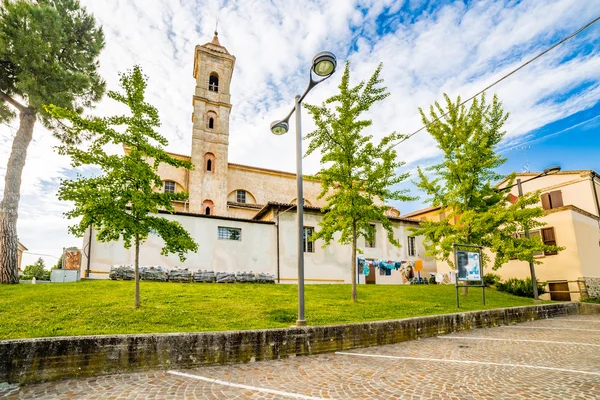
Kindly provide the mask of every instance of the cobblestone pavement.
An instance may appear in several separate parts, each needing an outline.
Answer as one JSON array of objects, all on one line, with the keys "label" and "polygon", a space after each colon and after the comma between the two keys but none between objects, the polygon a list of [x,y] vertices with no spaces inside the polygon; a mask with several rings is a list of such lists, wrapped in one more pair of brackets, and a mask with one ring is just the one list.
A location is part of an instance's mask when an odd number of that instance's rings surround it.
[{"label": "cobblestone pavement", "polygon": [[18,387],[0,386],[0,399],[285,399],[578,399],[600,399],[600,316],[571,316],[562,318],[536,321],[510,326],[461,332],[439,337],[338,353],[235,365],[207,367],[182,371],[164,371],[77,379]]}]

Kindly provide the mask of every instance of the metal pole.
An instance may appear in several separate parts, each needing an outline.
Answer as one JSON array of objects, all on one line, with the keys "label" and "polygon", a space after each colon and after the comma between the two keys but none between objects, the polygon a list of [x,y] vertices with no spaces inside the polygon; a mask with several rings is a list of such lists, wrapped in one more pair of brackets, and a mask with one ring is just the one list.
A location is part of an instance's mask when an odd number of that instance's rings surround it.
[{"label": "metal pole", "polygon": [[[539,297],[538,293],[537,282],[535,273],[535,269],[534,265],[533,260],[530,260],[529,263],[530,271],[532,282],[534,297],[534,301],[539,301]],[[518,191],[519,197],[523,197],[523,192],[520,177],[517,181]],[[530,236],[529,231],[527,227],[525,227],[525,236],[526,238],[530,238]]]},{"label": "metal pole", "polygon": [[297,212],[298,246],[298,318],[296,322],[296,326],[305,326],[306,324],[304,313],[304,252],[303,245],[304,241],[303,212],[303,207],[304,203],[303,198],[302,161],[302,143],[301,120],[301,98],[298,94],[295,98],[296,130],[296,153],[297,175],[297,200],[296,198]]}]

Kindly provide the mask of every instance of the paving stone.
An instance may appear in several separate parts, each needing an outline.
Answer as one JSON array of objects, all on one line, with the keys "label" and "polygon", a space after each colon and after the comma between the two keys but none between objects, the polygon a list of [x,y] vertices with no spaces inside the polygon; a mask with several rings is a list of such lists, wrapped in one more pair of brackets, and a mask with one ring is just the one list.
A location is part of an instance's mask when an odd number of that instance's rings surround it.
[{"label": "paving stone", "polygon": [[[535,321],[517,325],[529,329],[502,327],[453,333],[447,336],[471,338],[465,339],[431,338],[391,345],[352,350],[350,353],[489,363],[481,364],[366,357],[351,355],[329,354],[235,365],[204,367],[180,372],[237,384],[318,398],[337,399],[561,399],[569,400],[600,398],[600,347],[588,346],[584,344],[600,344],[600,317],[586,315]],[[0,399],[268,399],[293,398],[246,388],[227,386],[214,382],[173,375],[165,371],[105,376],[45,383],[20,387],[0,385]],[[576,344],[520,342],[517,340],[536,340],[570,342]],[[529,368],[524,366],[556,368],[556,370]],[[477,340],[472,338],[490,338],[507,340]],[[591,374],[569,372],[564,370],[585,371]],[[496,364],[514,364],[522,367],[501,365]]]}]

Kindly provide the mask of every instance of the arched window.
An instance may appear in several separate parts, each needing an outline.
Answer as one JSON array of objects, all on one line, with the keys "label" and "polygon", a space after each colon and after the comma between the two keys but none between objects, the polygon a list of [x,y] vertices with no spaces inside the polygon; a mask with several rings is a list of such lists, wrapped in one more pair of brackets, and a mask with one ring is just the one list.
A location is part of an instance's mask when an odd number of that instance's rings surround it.
[{"label": "arched window", "polygon": [[211,91],[218,92],[218,89],[219,79],[217,74],[213,72],[213,73],[210,74],[209,79],[209,90]]},{"label": "arched window", "polygon": [[205,215],[213,215],[213,211],[214,203],[210,200],[207,199],[203,201],[202,205],[202,209]]},{"label": "arched window", "polygon": [[209,121],[208,125],[209,129],[213,129],[214,127],[214,118],[211,117],[209,120]]},{"label": "arched window", "polygon": [[206,153],[204,157],[206,170],[208,172],[214,172],[214,171],[216,167],[214,154],[209,152],[210,153]]}]

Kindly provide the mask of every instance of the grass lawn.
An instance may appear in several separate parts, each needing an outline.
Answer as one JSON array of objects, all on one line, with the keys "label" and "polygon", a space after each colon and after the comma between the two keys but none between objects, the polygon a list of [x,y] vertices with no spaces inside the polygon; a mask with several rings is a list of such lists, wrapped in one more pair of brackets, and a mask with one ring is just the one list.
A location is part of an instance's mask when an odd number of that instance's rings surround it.
[{"label": "grass lawn", "polygon": [[[78,335],[207,331],[288,327],[296,321],[297,285],[217,284],[141,282],[141,309],[133,309],[134,285],[133,281],[82,281],[77,283],[0,285],[0,339]],[[358,285],[359,303],[351,302],[351,285],[307,285],[305,291],[307,324],[312,325],[381,320],[457,312],[455,301],[455,287],[451,285]],[[534,304],[532,299],[518,297],[486,288],[486,306],[482,306],[480,288],[472,288],[467,296],[461,296],[461,311],[528,305]]]}]

